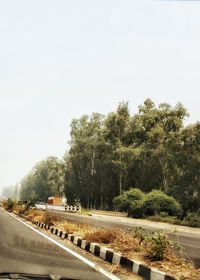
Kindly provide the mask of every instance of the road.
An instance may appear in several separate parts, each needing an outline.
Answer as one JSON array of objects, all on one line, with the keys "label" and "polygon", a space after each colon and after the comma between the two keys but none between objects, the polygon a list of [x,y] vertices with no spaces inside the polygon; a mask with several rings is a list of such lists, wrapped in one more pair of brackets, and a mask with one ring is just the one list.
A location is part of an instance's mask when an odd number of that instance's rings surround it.
[{"label": "road", "polygon": [[52,242],[14,218],[0,208],[0,272],[24,273],[48,275],[50,274],[57,275],[67,278],[78,279],[91,279],[108,280],[108,278],[85,263],[76,257],[62,249]]},{"label": "road", "polygon": [[131,230],[137,227],[141,227],[146,229],[148,231],[165,230],[168,234],[169,239],[175,243],[180,244],[183,248],[183,257],[188,258],[193,261],[196,268],[200,267],[200,229],[174,225],[166,224],[167,223],[154,222],[146,220],[138,219],[134,219],[126,217],[122,217],[97,214],[92,214],[92,216],[81,215],[67,212],[54,212],[58,217],[62,217],[62,219],[77,223],[86,223],[99,228],[118,228],[124,230],[124,231]]}]

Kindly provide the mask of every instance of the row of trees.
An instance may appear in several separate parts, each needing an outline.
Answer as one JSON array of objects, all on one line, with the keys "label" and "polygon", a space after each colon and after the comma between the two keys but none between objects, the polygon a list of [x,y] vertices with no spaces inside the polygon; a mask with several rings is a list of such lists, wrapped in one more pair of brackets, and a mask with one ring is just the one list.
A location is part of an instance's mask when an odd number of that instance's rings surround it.
[{"label": "row of trees", "polygon": [[12,185],[7,187],[3,187],[1,192],[1,196],[6,198],[17,199],[19,198],[20,194],[20,188],[19,184],[14,184],[16,185]]},{"label": "row of trees", "polygon": [[65,190],[67,197],[73,202],[76,198],[80,198],[82,204],[86,207],[109,209],[113,208],[113,198],[132,187],[138,188],[145,192],[149,192],[154,189],[161,190],[177,199],[181,203],[185,216],[188,211],[198,211],[200,204],[200,122],[183,128],[183,119],[189,115],[186,110],[181,104],[177,104],[174,108],[166,103],[161,104],[157,107],[150,99],[147,99],[142,106],[139,106],[139,112],[133,116],[130,115],[127,103],[120,103],[115,113],[110,113],[106,118],[99,114],[94,114],[90,117],[84,116],[77,120],[73,120],[71,126],[71,134],[70,149],[65,158],[66,167]]},{"label": "row of trees", "polygon": [[64,186],[65,168],[64,161],[60,160],[55,157],[49,157],[44,160],[36,164],[32,170],[22,179],[21,183],[20,198],[24,201],[32,200],[33,202],[38,201],[47,201],[48,197],[54,195],[61,196],[64,192]]},{"label": "row of trees", "polygon": [[79,119],[72,120],[71,129],[70,149],[64,156],[63,160],[51,157],[37,164],[33,169],[21,182],[21,198],[35,197],[45,201],[49,195],[60,194],[64,192],[70,204],[80,201],[83,207],[90,208],[113,209],[113,199],[132,187],[137,188],[146,193],[155,189],[160,190],[178,200],[183,209],[184,215],[189,211],[197,212],[200,207],[200,122],[184,127],[183,122],[188,115],[186,110],[180,103],[173,107],[166,103],[157,106],[148,98],[138,109],[138,113],[131,116],[128,107],[128,103],[122,102],[118,105],[117,111],[104,116],[98,113],[94,113],[90,116],[84,115]]}]

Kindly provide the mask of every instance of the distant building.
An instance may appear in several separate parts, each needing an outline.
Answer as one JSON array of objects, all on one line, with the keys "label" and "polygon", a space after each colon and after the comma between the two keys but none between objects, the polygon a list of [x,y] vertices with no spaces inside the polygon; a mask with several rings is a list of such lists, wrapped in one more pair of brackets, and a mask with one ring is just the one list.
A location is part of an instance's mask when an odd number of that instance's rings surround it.
[{"label": "distant building", "polygon": [[49,197],[48,200],[48,204],[53,205],[65,205],[66,203],[66,198],[65,197],[61,197],[51,196],[53,197]]}]

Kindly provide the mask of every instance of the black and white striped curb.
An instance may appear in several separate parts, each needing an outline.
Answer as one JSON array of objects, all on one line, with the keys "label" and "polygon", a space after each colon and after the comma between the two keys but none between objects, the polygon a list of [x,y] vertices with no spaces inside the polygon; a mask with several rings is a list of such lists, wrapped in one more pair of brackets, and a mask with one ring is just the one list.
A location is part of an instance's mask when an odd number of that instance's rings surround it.
[{"label": "black and white striped curb", "polygon": [[115,252],[110,249],[103,247],[102,247],[95,243],[90,243],[85,240],[81,239],[81,238],[65,232],[52,226],[47,225],[43,223],[35,221],[31,219],[30,221],[34,224],[39,226],[41,228],[48,230],[53,234],[63,239],[67,239],[72,242],[72,243],[85,250],[92,253],[108,262],[116,265],[120,265],[125,268],[142,277],[147,280],[176,280],[176,279],[170,276],[165,273],[146,266],[138,261],[134,260],[131,260]]}]

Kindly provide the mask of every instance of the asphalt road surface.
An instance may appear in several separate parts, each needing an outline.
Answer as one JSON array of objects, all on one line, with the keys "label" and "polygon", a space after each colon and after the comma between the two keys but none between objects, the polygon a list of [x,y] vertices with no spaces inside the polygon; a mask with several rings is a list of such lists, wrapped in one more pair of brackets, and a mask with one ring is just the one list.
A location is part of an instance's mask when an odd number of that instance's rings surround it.
[{"label": "asphalt road surface", "polygon": [[169,239],[182,248],[181,252],[183,257],[190,259],[194,264],[196,268],[200,267],[200,228],[192,228],[181,226],[172,225],[164,223],[159,223],[153,222],[146,220],[134,219],[126,217],[110,216],[108,215],[92,214],[92,216],[85,216],[67,212],[59,212],[53,211],[58,217],[62,217],[62,219],[77,223],[86,223],[99,228],[118,228],[126,231],[139,227],[145,228],[148,231],[155,231],[159,230],[164,229],[168,234]]},{"label": "asphalt road surface", "polygon": [[52,274],[61,276],[67,278],[77,279],[106,280],[108,278],[85,263],[56,245],[11,216],[0,208],[0,272],[20,273],[24,273],[48,275]]}]

